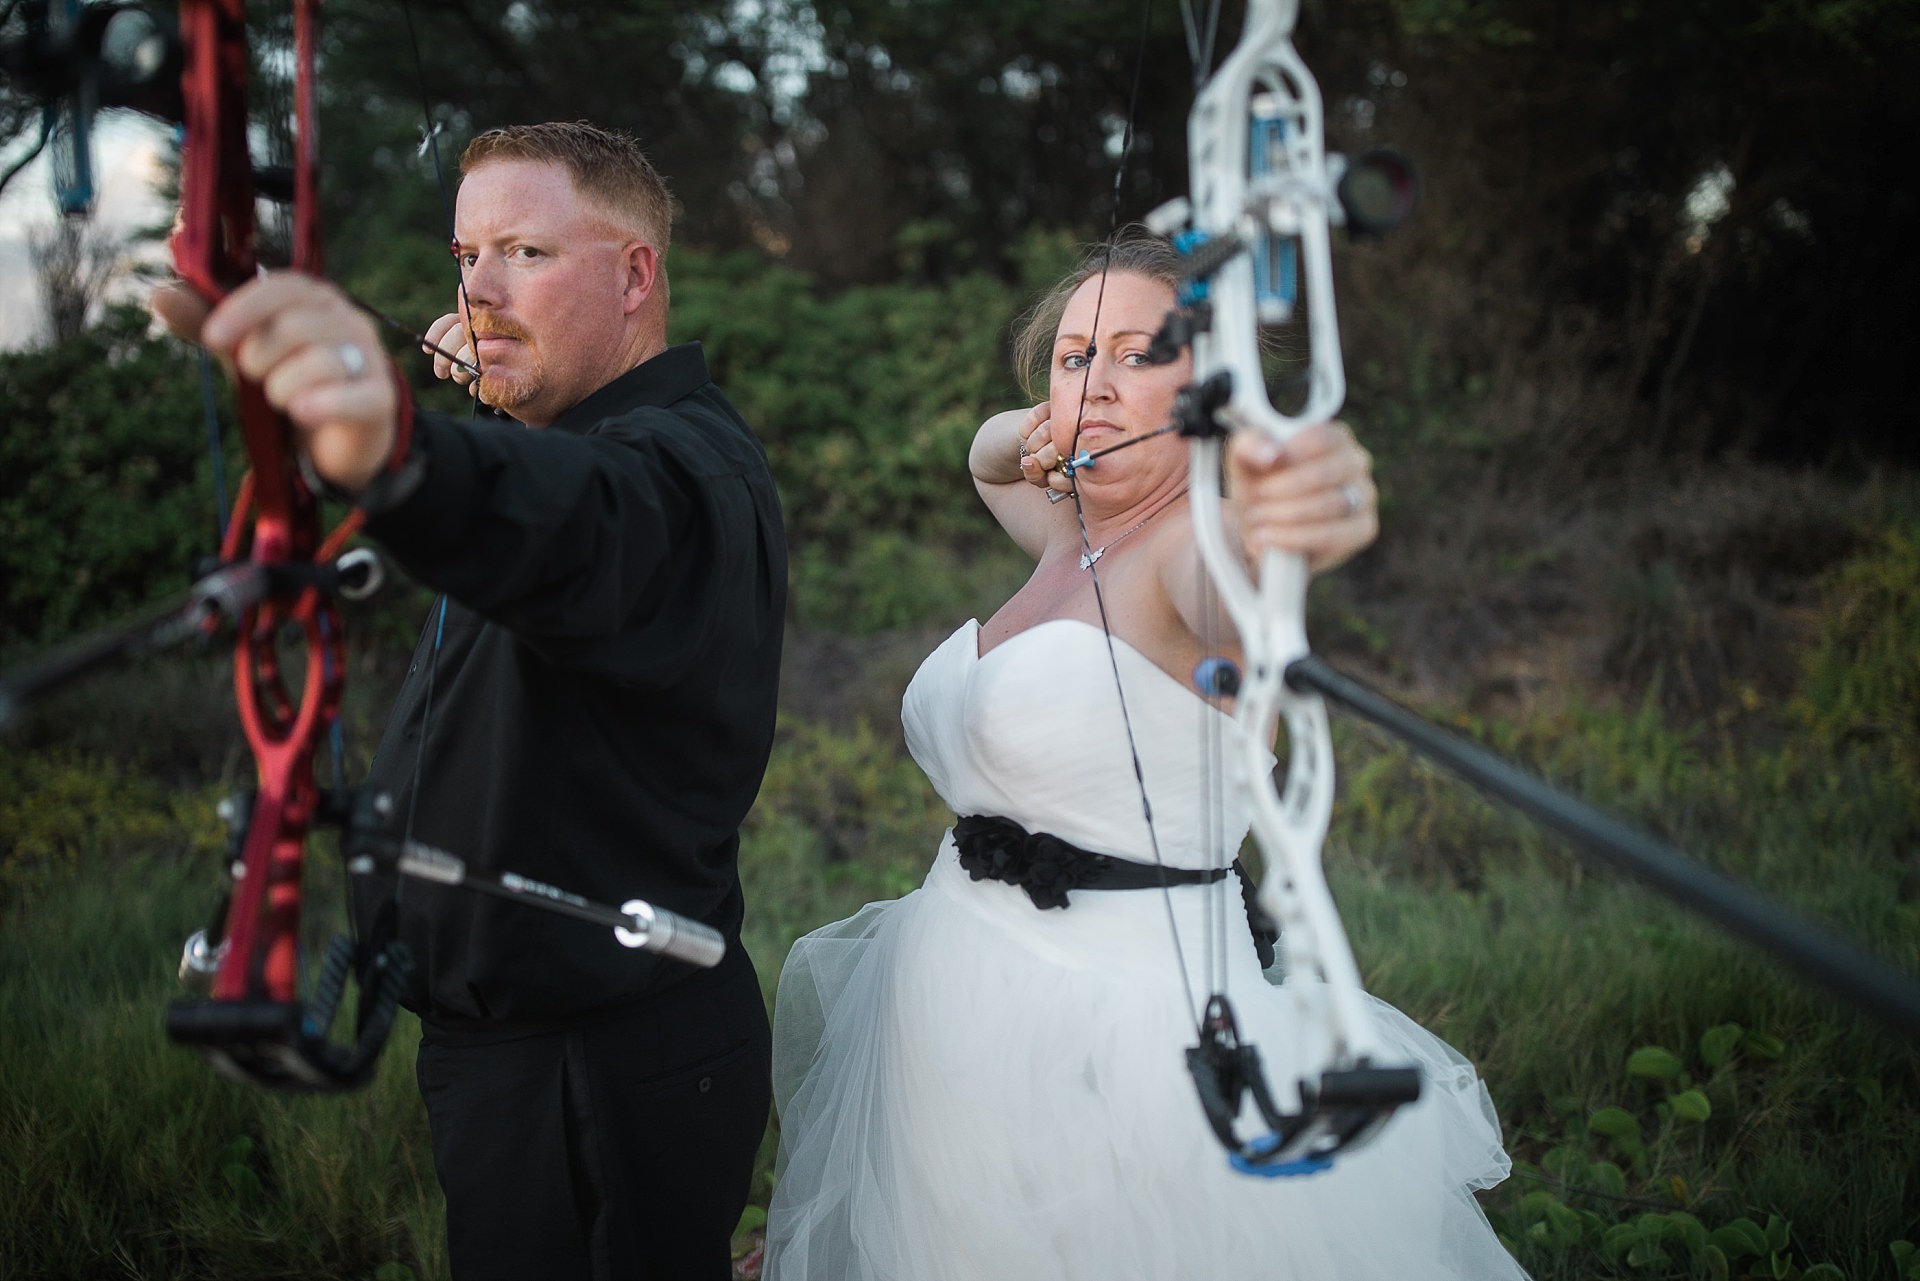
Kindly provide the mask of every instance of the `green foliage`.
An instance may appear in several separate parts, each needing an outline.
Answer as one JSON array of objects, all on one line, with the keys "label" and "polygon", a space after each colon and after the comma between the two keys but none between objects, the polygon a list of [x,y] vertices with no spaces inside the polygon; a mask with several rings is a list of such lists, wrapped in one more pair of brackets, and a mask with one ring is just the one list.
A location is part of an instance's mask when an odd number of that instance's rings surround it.
[{"label": "green foliage", "polygon": [[788,510],[790,533],[801,546],[816,540],[843,547],[858,531],[885,529],[927,537],[979,531],[981,522],[964,462],[975,431],[987,414],[1015,403],[1001,337],[1018,301],[1012,290],[983,276],[964,277],[942,287],[876,286],[828,295],[814,290],[804,276],[744,254],[715,259],[689,253],[675,260],[675,329],[700,338],[720,385],[766,443]]},{"label": "green foliage", "polygon": [[742,873],[749,904],[747,942],[770,994],[789,947],[801,933],[852,913],[869,900],[898,897],[919,883],[951,815],[904,752],[895,729],[883,735],[866,721],[847,729],[790,718],[783,719],[761,793],[742,835]]},{"label": "green foliage", "polygon": [[875,286],[826,295],[800,274],[746,254],[718,257],[680,250],[674,258],[674,330],[700,338],[718,384],[763,439],[782,496],[793,559],[795,617],[858,633],[945,618],[1004,579],[1003,538],[983,514],[965,460],[979,423],[1016,402],[1001,338],[1019,299],[1013,290],[985,276],[965,276],[939,287]]},{"label": "green foliage", "polygon": [[1481,43],[1497,47],[1528,44],[1538,38],[1534,30],[1523,24],[1528,17],[1522,5],[1489,3],[1484,0],[1394,0],[1393,9],[1407,36],[1417,39],[1440,39],[1468,44]]},{"label": "green foliage", "polygon": [[[1920,1124],[1912,1056],[1817,992],[1612,878],[1587,876],[1544,841],[1359,732],[1341,731],[1347,789],[1328,859],[1336,895],[1372,988],[1466,1051],[1492,1086],[1521,1173],[1485,1198],[1492,1219],[1538,1280],[1874,1276],[1891,1263],[1901,1281],[1920,1276],[1910,1239],[1920,1187],[1907,1140]],[[202,914],[218,848],[208,785],[180,791],[157,782],[137,744],[109,754],[91,749],[0,755],[0,812],[9,888],[0,940],[0,1192],[20,1208],[0,1223],[0,1263],[8,1272],[84,1275],[121,1249],[149,1276],[443,1276],[436,1192],[422,1117],[406,1070],[413,1025],[404,1026],[372,1094],[349,1100],[271,1100],[221,1084],[158,1035],[168,957]],[[1450,722],[1602,802],[1688,842],[1710,838],[1702,852],[1911,969],[1920,964],[1920,911],[1898,891],[1907,794],[1875,782],[1880,739],[1762,736],[1738,745],[1667,725],[1653,699],[1615,708],[1575,700],[1517,722],[1455,714]],[[894,726],[786,716],[761,798],[742,836],[750,948],[768,993],[798,934],[918,884],[949,815],[903,752]],[[752,1194],[765,1205],[776,1136],[770,1129]],[[1827,613],[1851,619],[1843,591],[1828,594]],[[739,1249],[751,1251],[758,1222],[743,1219]],[[1826,632],[1849,637],[1878,633],[1830,621]],[[1830,669],[1810,661],[1809,690]]]},{"label": "green foliage", "polygon": [[[1767,1277],[1783,1281],[1845,1281],[1850,1273],[1834,1264],[1809,1260],[1787,1217],[1768,1210],[1728,1210],[1726,1195],[1711,1186],[1738,1167],[1725,1147],[1737,1144],[1739,1128],[1720,1123],[1717,1136],[1706,1127],[1713,1114],[1707,1095],[1718,1095],[1729,1112],[1739,1107],[1763,1113],[1769,1091],[1764,1069],[1788,1049],[1778,1038],[1722,1023],[1700,1036],[1695,1063],[1707,1073],[1697,1082],[1685,1058],[1661,1046],[1642,1046],[1627,1056],[1624,1074],[1630,1082],[1653,1083],[1665,1097],[1648,1108],[1643,1100],[1637,1110],[1611,1104],[1591,1111],[1582,1130],[1573,1115],[1564,1143],[1517,1167],[1518,1181],[1534,1185],[1515,1196],[1510,1189],[1490,1213],[1497,1229],[1538,1276],[1559,1275],[1563,1262],[1574,1266],[1566,1275],[1663,1278]],[[1607,1158],[1592,1156],[1595,1142],[1606,1148]],[[1901,1260],[1903,1242],[1892,1243],[1893,1254]]]},{"label": "green foliage", "polygon": [[[965,276],[941,286],[879,286],[825,295],[800,275],[746,253],[718,258],[684,249],[674,259],[675,331],[701,338],[717,379],[765,442],[783,498],[793,556],[795,617],[857,632],[918,623],[997,603],[1011,589],[1007,542],[982,511],[965,463],[979,422],[1016,401],[1001,338],[1021,295],[986,276]],[[185,588],[196,560],[215,550],[217,517],[196,361],[174,341],[146,336],[144,317],[122,309],[73,344],[0,356],[0,385],[20,411],[0,425],[0,645],[40,648]],[[1038,235],[1022,252],[1026,261],[1051,264],[1062,252],[1058,239]],[[385,266],[368,259],[362,269],[381,293],[405,293]],[[225,457],[231,485],[244,466],[231,444]]]},{"label": "green foliage", "polygon": [[74,342],[35,351],[0,353],[0,388],[10,409],[0,427],[0,645],[42,644],[116,617],[188,584],[194,560],[213,549],[217,524],[197,364],[175,341],[146,336],[147,318],[138,309],[118,308]]},{"label": "green foliage", "polygon": [[85,757],[68,749],[34,753],[0,751],[0,909],[16,901],[29,904],[48,887],[89,874],[106,859],[124,856],[126,851],[170,847],[184,853],[208,855],[219,849],[212,801],[207,795],[170,791],[148,776],[131,773],[114,762]]},{"label": "green foliage", "polygon": [[1912,801],[1912,816],[1920,823],[1920,718],[1913,713],[1920,704],[1920,661],[1916,661],[1916,638],[1920,636],[1920,526],[1889,528],[1876,545],[1843,565],[1830,579],[1819,640],[1809,660],[1807,685],[1793,706],[1815,744],[1838,756],[1864,755],[1875,762]]},{"label": "green foliage", "polygon": [[794,618],[804,624],[858,636],[933,622],[950,623],[968,616],[986,618],[1018,588],[1032,569],[1032,562],[1004,537],[980,551],[952,543],[922,541],[889,530],[856,536],[850,546],[837,552],[819,541],[796,549],[790,571]]},{"label": "green foliage", "polygon": [[0,908],[0,1080],[0,1198],[0,1272],[8,1276],[133,1276],[222,1281],[261,1277],[406,1278],[445,1275],[440,1201],[411,1067],[419,1025],[404,1019],[369,1091],[345,1098],[272,1095],[218,1079],[196,1057],[165,1041],[160,1014],[172,992],[172,961],[187,933],[205,923],[216,858],[172,853],[182,834],[154,842],[136,831],[104,846],[79,875],[46,884],[31,903]]}]

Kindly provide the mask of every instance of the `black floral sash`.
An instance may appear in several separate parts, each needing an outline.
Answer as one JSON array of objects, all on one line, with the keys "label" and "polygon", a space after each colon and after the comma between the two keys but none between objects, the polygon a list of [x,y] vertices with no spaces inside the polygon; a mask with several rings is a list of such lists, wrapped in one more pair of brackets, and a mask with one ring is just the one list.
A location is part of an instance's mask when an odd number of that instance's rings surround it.
[{"label": "black floral sash", "polygon": [[[1214,883],[1224,879],[1230,868],[1193,869],[1163,867],[1085,851],[1049,833],[1030,833],[1009,819],[987,816],[959,817],[953,829],[959,862],[974,881],[992,879],[1020,887],[1039,910],[1069,907],[1068,891],[1079,889],[1123,890]],[[1243,899],[1262,968],[1272,965],[1277,934],[1254,902],[1250,879],[1237,857],[1230,869],[1240,874]]]}]

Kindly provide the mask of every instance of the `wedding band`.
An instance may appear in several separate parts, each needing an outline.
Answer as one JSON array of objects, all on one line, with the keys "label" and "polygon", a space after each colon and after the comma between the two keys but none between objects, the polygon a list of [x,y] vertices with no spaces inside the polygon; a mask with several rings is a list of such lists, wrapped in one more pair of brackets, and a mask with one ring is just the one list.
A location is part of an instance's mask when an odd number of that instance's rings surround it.
[{"label": "wedding band", "polygon": [[1346,503],[1346,516],[1351,517],[1357,514],[1361,509],[1363,501],[1361,491],[1353,483],[1343,484],[1340,491]]},{"label": "wedding band", "polygon": [[350,380],[358,379],[368,369],[368,361],[366,355],[358,345],[350,343],[342,343],[335,347],[335,353],[342,366],[345,377]]}]

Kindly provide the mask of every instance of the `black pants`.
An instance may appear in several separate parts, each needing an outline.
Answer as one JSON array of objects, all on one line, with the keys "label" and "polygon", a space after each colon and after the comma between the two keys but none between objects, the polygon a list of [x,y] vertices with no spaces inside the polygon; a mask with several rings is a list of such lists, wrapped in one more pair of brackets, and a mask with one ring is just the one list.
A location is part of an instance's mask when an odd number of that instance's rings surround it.
[{"label": "black pants", "polygon": [[724,1281],[730,1274],[730,1237],[748,1197],[752,1168],[770,1109],[770,1033],[753,966],[737,946],[720,966],[612,1016],[564,1030],[481,1044],[463,1043],[428,1029],[416,1066],[429,1117],[439,1180],[446,1195],[449,1250],[454,1281]]}]

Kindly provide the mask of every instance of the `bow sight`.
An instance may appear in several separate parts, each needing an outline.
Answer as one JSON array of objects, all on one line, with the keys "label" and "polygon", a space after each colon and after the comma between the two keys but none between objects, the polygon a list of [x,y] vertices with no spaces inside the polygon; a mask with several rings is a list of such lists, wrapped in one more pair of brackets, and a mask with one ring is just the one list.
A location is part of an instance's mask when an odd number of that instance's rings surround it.
[{"label": "bow sight", "polygon": [[[1260,325],[1281,325],[1295,320],[1303,303],[1302,259],[1305,255],[1309,369],[1302,380],[1310,392],[1307,403],[1285,418],[1298,425],[1332,416],[1345,398],[1325,241],[1328,227],[1344,227],[1352,239],[1377,238],[1395,230],[1410,218],[1418,202],[1418,177],[1410,160],[1386,148],[1370,149],[1354,159],[1319,152],[1319,102],[1296,87],[1290,98],[1274,92],[1253,94],[1246,112],[1245,204],[1223,229],[1201,230],[1191,201],[1181,196],[1155,209],[1145,220],[1151,231],[1171,239],[1189,260],[1177,293],[1178,309],[1168,315],[1152,345],[1154,359],[1167,362],[1211,325],[1210,282],[1220,270],[1244,252],[1250,258],[1253,310]],[[1201,434],[1197,424],[1184,424],[1183,435]]]},{"label": "bow sight", "polygon": [[52,142],[56,200],[63,215],[82,217],[90,212],[94,197],[91,133],[97,111],[123,107],[177,122],[182,115],[181,50],[177,21],[144,5],[106,0],[30,0],[21,6],[16,32],[0,32],[0,79],[11,96],[42,104],[38,138],[26,155],[0,173],[0,190]]}]

